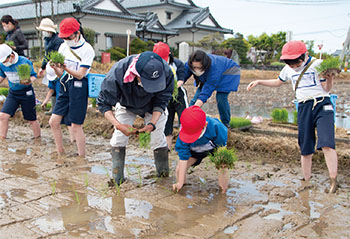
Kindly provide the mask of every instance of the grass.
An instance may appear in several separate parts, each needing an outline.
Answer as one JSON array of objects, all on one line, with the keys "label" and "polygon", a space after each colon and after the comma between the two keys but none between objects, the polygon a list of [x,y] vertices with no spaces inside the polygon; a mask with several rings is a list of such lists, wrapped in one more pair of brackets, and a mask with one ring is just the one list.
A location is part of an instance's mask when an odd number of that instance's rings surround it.
[{"label": "grass", "polygon": [[219,147],[214,153],[209,155],[209,157],[212,163],[214,163],[215,167],[218,169],[226,168],[230,169],[234,168],[234,164],[238,159],[237,157],[234,149],[228,149],[225,147]]},{"label": "grass", "polygon": [[60,53],[56,51],[54,51],[50,52],[47,56],[47,58],[50,62],[51,60],[51,63],[58,63],[63,65],[64,63],[65,57]]},{"label": "grass", "polygon": [[317,72],[322,75],[325,74],[334,72],[335,73],[340,73],[341,62],[340,61],[338,57],[328,57],[327,59],[323,60],[321,64],[320,65],[316,67]]},{"label": "grass", "polygon": [[97,101],[96,103],[96,98],[91,98],[90,102],[91,102],[93,108],[96,108]]},{"label": "grass", "polygon": [[9,89],[7,88],[0,88],[0,95],[3,95],[7,97],[9,92]]},{"label": "grass", "polygon": [[139,133],[139,146],[142,148],[148,148],[146,149],[150,148],[150,143],[151,137],[149,132],[143,132]]},{"label": "grass", "polygon": [[271,114],[271,116],[273,120],[273,122],[278,123],[287,123],[288,121],[288,112],[287,110],[283,108],[284,109],[280,109],[276,108],[275,110],[274,108]]},{"label": "grass", "polygon": [[17,71],[21,82],[22,84],[25,83],[29,83],[30,81],[31,73],[31,69],[30,65],[26,64],[22,64],[17,67]]},{"label": "grass", "polygon": [[230,123],[229,123],[231,128],[238,128],[247,126],[251,125],[251,121],[248,119],[237,117],[232,117],[230,121]]},{"label": "grass", "polygon": [[294,111],[293,114],[293,124],[297,125],[297,111]]}]

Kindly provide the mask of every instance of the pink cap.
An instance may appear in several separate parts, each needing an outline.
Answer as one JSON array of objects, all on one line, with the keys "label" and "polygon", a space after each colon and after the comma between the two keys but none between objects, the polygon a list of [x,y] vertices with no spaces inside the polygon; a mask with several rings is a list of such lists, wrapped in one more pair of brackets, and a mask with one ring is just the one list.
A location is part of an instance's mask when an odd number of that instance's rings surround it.
[{"label": "pink cap", "polygon": [[284,45],[282,49],[282,54],[280,58],[282,60],[292,60],[297,58],[308,51],[307,50],[305,43],[301,41],[290,41]]}]

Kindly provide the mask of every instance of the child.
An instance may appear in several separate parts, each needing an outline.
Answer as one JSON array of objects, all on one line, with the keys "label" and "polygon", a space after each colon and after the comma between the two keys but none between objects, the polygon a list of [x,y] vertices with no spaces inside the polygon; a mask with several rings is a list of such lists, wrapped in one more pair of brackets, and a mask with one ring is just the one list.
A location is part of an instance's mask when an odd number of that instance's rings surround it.
[{"label": "child", "polygon": [[[21,106],[24,119],[29,121],[34,134],[34,138],[40,138],[40,126],[37,120],[35,107],[36,103],[34,90],[32,86],[33,81],[36,79],[36,74],[33,68],[32,62],[26,58],[22,56],[20,56],[15,52],[6,44],[0,44],[0,84],[6,77],[9,84],[9,93],[7,97],[1,110],[0,117],[0,138],[6,139],[8,128],[9,118],[13,116],[19,106]],[[30,65],[31,69],[30,78],[30,82],[21,84],[20,81],[17,70],[17,67],[22,64],[26,64]]]},{"label": "child", "polygon": [[[203,159],[215,151],[219,146],[226,146],[228,134],[227,127],[217,119],[206,116],[205,112],[198,106],[192,106],[184,110],[180,119],[181,125],[181,129],[174,149],[178,152],[179,160],[176,170],[176,177],[177,183],[173,185],[173,191],[178,192],[182,187],[185,182],[187,169],[191,166],[195,167],[200,164]],[[221,188],[223,193],[225,193],[228,187],[228,182],[229,180],[227,167],[224,171],[223,175],[219,176],[219,185]]]},{"label": "child", "polygon": [[[317,60],[309,56],[305,44],[300,41],[290,41],[283,46],[281,59],[287,64],[281,71],[278,79],[270,80],[256,80],[250,83],[247,88],[248,91],[259,84],[266,86],[275,87],[279,86],[284,82],[291,81],[298,101],[298,141],[301,152],[301,165],[305,182],[310,180],[311,174],[312,158],[316,141],[315,128],[317,128],[317,149],[323,151],[331,180],[331,184],[329,190],[330,193],[335,193],[337,189],[337,166],[338,162],[335,147],[334,116],[333,107],[330,100],[329,92],[332,88],[334,75],[326,75],[324,79],[320,78],[315,68],[321,63],[321,60]],[[302,74],[303,70],[308,67],[309,68]],[[302,75],[300,80],[297,79]]]}]

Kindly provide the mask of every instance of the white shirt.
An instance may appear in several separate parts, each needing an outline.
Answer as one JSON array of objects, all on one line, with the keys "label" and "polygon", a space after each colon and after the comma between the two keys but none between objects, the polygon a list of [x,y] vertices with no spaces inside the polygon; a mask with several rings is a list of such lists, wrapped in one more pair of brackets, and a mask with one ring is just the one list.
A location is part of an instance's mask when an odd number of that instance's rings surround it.
[{"label": "white shirt", "polygon": [[[88,68],[88,70],[86,74],[88,74],[89,70],[92,65],[95,54],[94,50],[90,44],[81,36],[81,38],[77,47],[71,47],[71,50],[70,47],[65,43],[61,44],[59,48],[58,52],[64,55],[65,57],[65,61],[64,61],[67,67],[68,68],[72,70],[77,71],[82,67]],[[81,62],[71,51],[72,50],[75,54],[81,58]]]},{"label": "white shirt", "polygon": [[[299,83],[298,87],[296,91],[296,96],[297,100],[306,99],[312,97],[325,96],[329,96],[329,92],[326,92],[323,88],[321,84],[326,79],[320,79],[317,70],[315,69],[323,60],[315,60],[312,64],[304,74],[301,79]],[[291,68],[291,67],[287,65],[280,71],[279,79],[285,82],[290,81],[292,82],[293,92],[295,87],[296,82],[306,65],[297,71]],[[310,57],[307,63],[309,63],[313,58]]]}]

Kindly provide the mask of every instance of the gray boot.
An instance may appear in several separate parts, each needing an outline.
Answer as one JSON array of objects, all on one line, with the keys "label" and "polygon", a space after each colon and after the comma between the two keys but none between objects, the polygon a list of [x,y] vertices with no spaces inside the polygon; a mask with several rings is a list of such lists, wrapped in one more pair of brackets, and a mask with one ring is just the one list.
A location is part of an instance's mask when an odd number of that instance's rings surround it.
[{"label": "gray boot", "polygon": [[158,148],[154,150],[155,166],[156,164],[157,176],[160,177],[168,177],[169,175],[169,169],[168,152],[168,148],[166,147],[162,147],[164,148]]},{"label": "gray boot", "polygon": [[112,156],[112,173],[114,181],[119,185],[125,181],[124,174],[125,155],[126,151],[126,147],[113,147],[111,152]]}]

